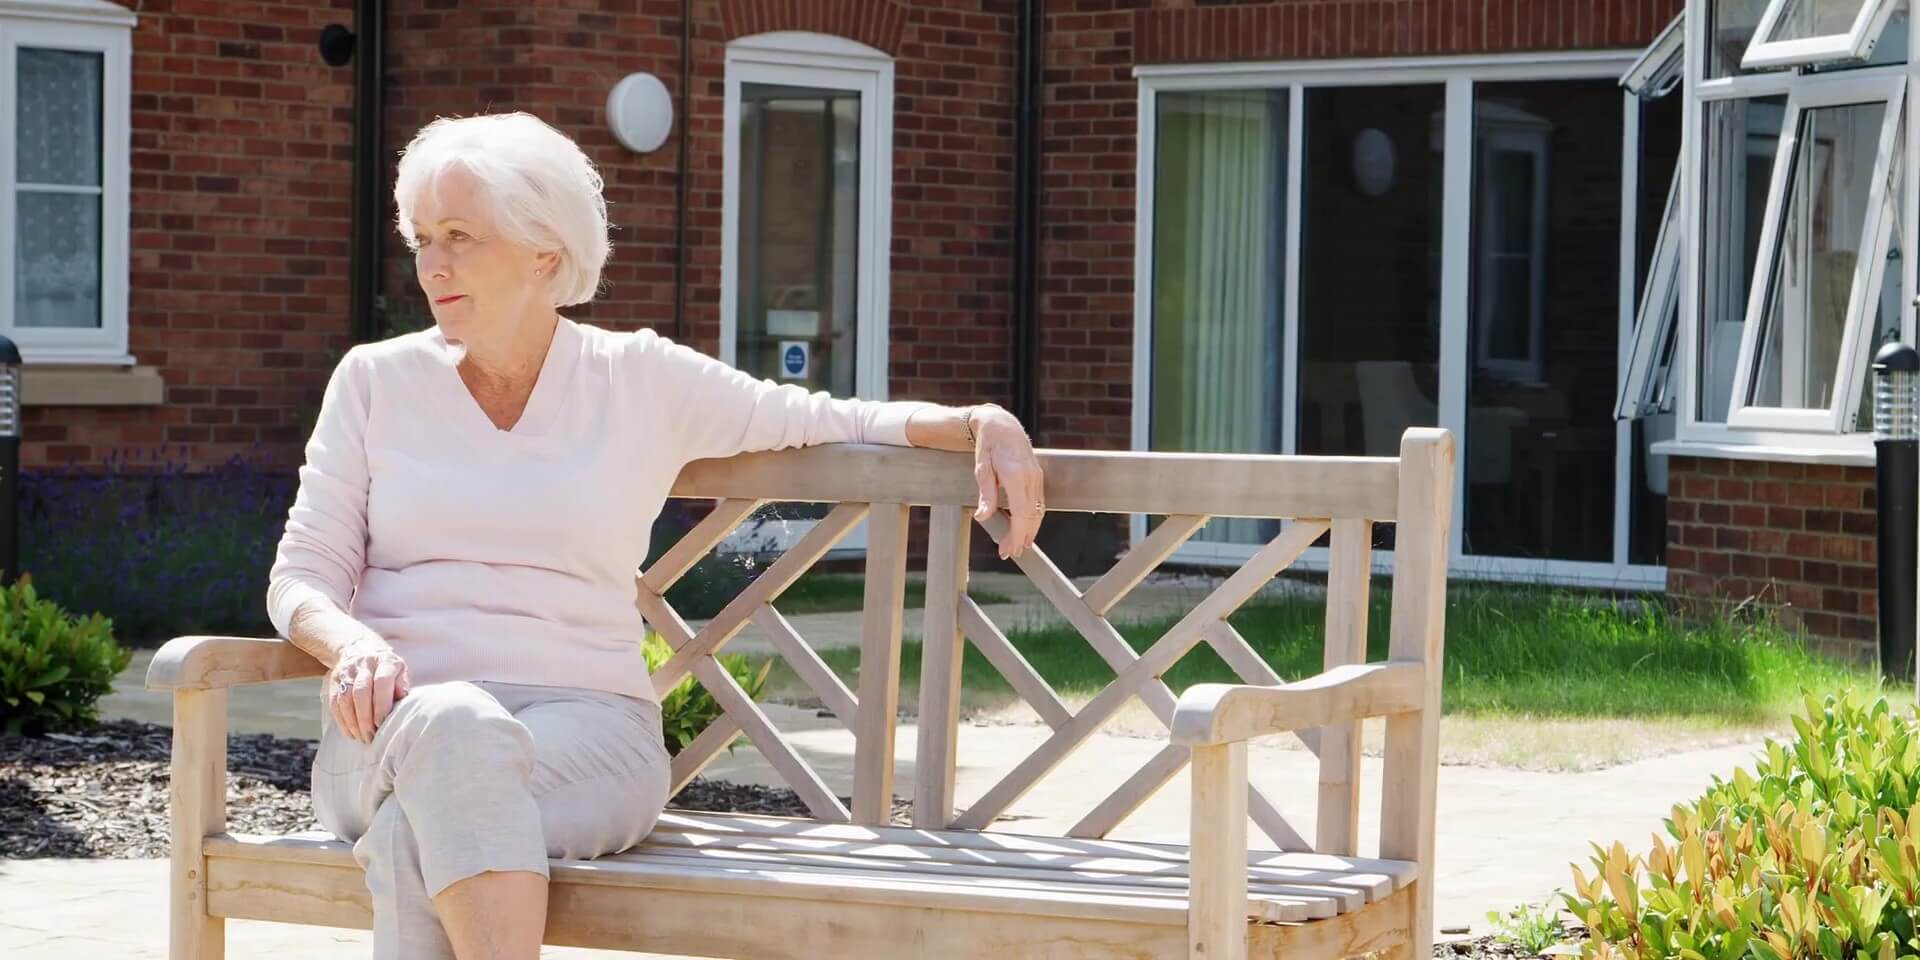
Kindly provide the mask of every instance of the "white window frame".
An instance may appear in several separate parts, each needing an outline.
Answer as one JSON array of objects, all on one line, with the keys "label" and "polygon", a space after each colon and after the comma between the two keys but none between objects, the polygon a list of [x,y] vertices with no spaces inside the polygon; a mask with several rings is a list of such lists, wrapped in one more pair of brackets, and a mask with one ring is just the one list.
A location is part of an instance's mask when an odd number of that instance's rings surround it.
[{"label": "white window frame", "polygon": [[[1167,91],[1287,88],[1290,99],[1288,137],[1283,362],[1290,378],[1299,375],[1300,210],[1305,180],[1302,168],[1306,90],[1317,87],[1444,84],[1446,123],[1434,132],[1444,140],[1443,181],[1439,425],[1463,437],[1468,415],[1467,383],[1476,352],[1471,341],[1471,236],[1476,82],[1619,78],[1643,51],[1623,50],[1442,57],[1138,66],[1133,73],[1138,81],[1132,446],[1149,450],[1153,353],[1151,347],[1156,96]],[[1495,581],[1542,582],[1613,589],[1658,590],[1666,584],[1666,567],[1629,563],[1631,504],[1629,457],[1616,455],[1613,561],[1544,560],[1467,554],[1464,550],[1464,524],[1453,525],[1449,566],[1456,576]],[[1623,92],[1622,249],[1628,251],[1638,228],[1632,185],[1637,177],[1638,101]],[[1258,546],[1191,540],[1172,555],[1175,561],[1205,565],[1245,563]],[[1282,451],[1297,451],[1298,390],[1283,391]],[[1632,284],[1623,281],[1619,321],[1622,343],[1631,331]],[[1329,561],[1327,549],[1315,547],[1304,553],[1298,567],[1325,570]],[[1463,516],[1466,457],[1456,461],[1455,516]],[[1617,423],[1616,451],[1631,450],[1632,423]],[[1148,535],[1146,517],[1135,515],[1129,527],[1134,544]],[[1374,550],[1374,571],[1391,572],[1392,550]],[[1632,257],[1623,255],[1622,268],[1631,268]]]},{"label": "white window frame", "polygon": [[128,352],[130,212],[130,105],[131,29],[137,21],[132,12],[98,0],[41,0],[32,4],[0,5],[0,117],[6,121],[0,130],[13,130],[18,107],[17,70],[19,48],[50,49],[99,54],[102,62],[102,156],[100,266],[101,327],[89,329],[15,328],[12,315],[16,287],[17,149],[12,136],[0,137],[0,312],[0,331],[13,339],[26,363],[131,366],[135,360]]},{"label": "white window frame", "polygon": [[[1841,434],[1859,385],[1865,347],[1862,313],[1867,305],[1877,303],[1891,221],[1886,212],[1888,173],[1901,154],[1895,139],[1901,127],[1906,80],[1900,76],[1834,77],[1798,81],[1791,92],[1775,157],[1760,245],[1760,257],[1754,266],[1729,407],[1729,428]],[[1860,246],[1849,288],[1847,311],[1833,395],[1826,409],[1805,409],[1753,406],[1749,401],[1759,350],[1763,347],[1762,326],[1773,293],[1771,280],[1788,238],[1781,236],[1789,192],[1799,172],[1798,153],[1802,123],[1810,110],[1877,102],[1887,105],[1876,150]]]},{"label": "white window frame", "polygon": [[[1706,109],[1715,102],[1779,95],[1789,97],[1802,78],[1780,71],[1703,79],[1709,52],[1706,31],[1711,13],[1705,0],[1688,0],[1685,11],[1687,97],[1683,105],[1685,182],[1683,188],[1686,267],[1681,274],[1681,315],[1674,363],[1680,372],[1675,391],[1678,414],[1674,438],[1654,444],[1653,454],[1871,466],[1875,459],[1871,434],[1861,432],[1835,434],[1731,427],[1728,423],[1701,419],[1701,326],[1705,319],[1701,301],[1703,273],[1714,266],[1706,246],[1703,135]],[[1910,189],[1920,176],[1920,99],[1907,97],[1907,144],[1903,174]],[[1897,76],[1920,83],[1920,57],[1905,63],[1850,70],[1848,76]],[[1910,297],[1903,306],[1902,338],[1915,343],[1915,312]],[[1902,256],[1906,290],[1916,289],[1916,257]],[[1903,213],[1909,237],[1920,230],[1915,204],[1910,198]],[[1908,17],[1909,50],[1920,49],[1920,17]]]},{"label": "white window frame", "polygon": [[1615,414],[1617,420],[1630,420],[1660,412],[1671,406],[1674,359],[1678,354],[1677,344],[1669,345],[1677,333],[1681,273],[1684,257],[1680,218],[1682,169],[1676,164],[1645,281],[1640,294],[1633,330],[1631,352],[1622,367],[1622,381]]},{"label": "white window frame", "polygon": [[725,50],[723,166],[723,207],[719,359],[733,365],[737,356],[740,269],[741,155],[739,127],[742,83],[761,83],[849,91],[860,95],[860,206],[857,247],[855,395],[870,400],[887,399],[887,374],[893,159],[892,150],[894,63],[884,52],[846,38],[806,32],[776,32],[737,38]]},{"label": "white window frame", "polygon": [[1675,16],[1622,77],[1622,86],[1643,99],[1651,100],[1666,96],[1684,79],[1685,39],[1684,12]]},{"label": "white window frame", "polygon": [[1833,61],[1858,60],[1868,57],[1901,0],[1861,0],[1857,14],[1846,32],[1813,37],[1784,40],[1767,39],[1779,27],[1787,9],[1800,0],[1771,0],[1754,31],[1755,42],[1749,45],[1742,58],[1742,69],[1800,66]]},{"label": "white window frame", "polygon": [[[1533,185],[1526,256],[1530,275],[1527,305],[1528,352],[1525,358],[1494,357],[1492,350],[1492,312],[1494,301],[1488,294],[1498,274],[1496,266],[1501,255],[1491,251],[1484,237],[1476,246],[1475,282],[1482,293],[1475,301],[1476,364],[1480,369],[1513,381],[1538,382],[1542,376],[1545,324],[1545,267],[1550,169],[1550,130],[1544,125],[1517,119],[1490,117],[1476,110],[1476,164],[1489,166],[1490,155],[1496,152],[1523,153],[1533,160]],[[1483,189],[1478,191],[1475,221],[1483,230],[1495,222],[1495,194]]]}]

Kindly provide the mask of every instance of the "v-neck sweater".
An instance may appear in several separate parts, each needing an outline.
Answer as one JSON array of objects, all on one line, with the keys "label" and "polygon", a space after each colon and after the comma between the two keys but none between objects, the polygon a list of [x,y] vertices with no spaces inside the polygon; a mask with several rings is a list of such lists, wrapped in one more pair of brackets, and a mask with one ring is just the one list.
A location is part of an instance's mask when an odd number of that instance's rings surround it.
[{"label": "v-neck sweater", "polygon": [[456,680],[483,680],[600,690],[655,700],[641,645],[645,624],[634,603],[634,575],[648,552],[651,529],[681,468],[692,460],[839,441],[906,445],[906,421],[922,404],[844,399],[752,376],[649,331],[614,332],[560,318],[524,412],[511,429],[500,429],[486,415],[457,372],[458,350],[436,328],[352,348],[332,372],[299,475],[299,487],[268,578],[267,605],[272,624],[286,637],[295,609],[315,597],[330,601],[392,644],[416,685]]}]

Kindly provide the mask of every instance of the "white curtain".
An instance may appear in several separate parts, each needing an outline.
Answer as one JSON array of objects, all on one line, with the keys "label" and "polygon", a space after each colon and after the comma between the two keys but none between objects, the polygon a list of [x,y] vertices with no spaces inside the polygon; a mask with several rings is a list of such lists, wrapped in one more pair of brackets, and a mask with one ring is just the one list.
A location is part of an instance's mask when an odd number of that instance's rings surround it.
[{"label": "white curtain", "polygon": [[[1281,299],[1280,236],[1284,224],[1279,177],[1285,146],[1284,91],[1162,94],[1159,120],[1155,196],[1153,448],[1172,451],[1262,453],[1278,451],[1281,372],[1279,317]],[[1216,520],[1202,537],[1237,542],[1262,542],[1272,535],[1272,523],[1254,520]]]},{"label": "white curtain", "polygon": [[100,324],[102,140],[102,57],[92,53],[23,48],[18,51],[18,98],[14,148],[16,152],[16,276],[13,324],[19,327],[97,328]]}]

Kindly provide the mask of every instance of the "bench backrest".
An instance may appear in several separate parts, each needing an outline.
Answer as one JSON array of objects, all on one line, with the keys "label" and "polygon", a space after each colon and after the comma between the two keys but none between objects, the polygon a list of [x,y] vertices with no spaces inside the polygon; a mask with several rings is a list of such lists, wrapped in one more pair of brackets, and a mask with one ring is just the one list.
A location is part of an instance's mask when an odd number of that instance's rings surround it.
[{"label": "bench backrest", "polygon": [[[691,673],[726,711],[674,760],[674,790],[687,783],[743,732],[820,820],[875,825],[891,823],[909,509],[930,507],[913,821],[917,828],[982,830],[1135,697],[1170,724],[1176,697],[1159,676],[1201,642],[1210,645],[1247,684],[1283,681],[1225,619],[1318,541],[1328,544],[1325,667],[1365,662],[1374,525],[1395,524],[1391,659],[1425,661],[1432,688],[1427,715],[1390,720],[1383,788],[1381,856],[1423,860],[1426,846],[1417,825],[1431,813],[1438,716],[1442,613],[1453,480],[1453,446],[1447,432],[1418,428],[1406,433],[1398,459],[1041,451],[1049,510],[1146,514],[1160,522],[1084,592],[1035,549],[1018,566],[1117,675],[1114,681],[1077,712],[1069,710],[966,593],[975,486],[970,455],[903,448],[832,446],[753,454],[692,464],[681,473],[671,495],[717,501],[711,513],[637,578],[637,606],[677,651],[654,677],[663,692]],[[1283,518],[1279,532],[1149,649],[1137,655],[1106,618],[1116,604],[1213,517]],[[849,810],[714,658],[728,640],[750,626],[761,632],[856,738],[855,771]],[[972,642],[1053,730],[1047,741],[965,809],[955,808],[962,644]],[[832,503],[833,509],[696,634],[662,597],[670,586],[764,503],[787,501]],[[847,689],[776,609],[778,596],[865,519],[869,523],[858,690]],[[1273,803],[1254,793],[1249,807],[1254,824],[1282,848],[1352,855],[1358,830],[1360,737],[1356,724],[1301,733],[1320,762],[1315,838],[1294,831]],[[1170,744],[1074,826],[1072,836],[1103,837],[1186,765],[1188,749]],[[998,535],[1009,522],[1003,514],[985,524]]]}]

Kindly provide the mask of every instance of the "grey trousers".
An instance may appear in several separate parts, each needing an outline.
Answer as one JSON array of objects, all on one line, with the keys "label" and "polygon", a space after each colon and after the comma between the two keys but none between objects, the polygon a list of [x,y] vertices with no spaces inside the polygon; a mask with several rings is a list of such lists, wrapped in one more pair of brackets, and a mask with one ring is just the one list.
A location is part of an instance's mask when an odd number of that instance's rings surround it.
[{"label": "grey trousers", "polygon": [[548,858],[587,859],[628,849],[650,833],[667,799],[671,768],[662,737],[659,707],[651,702],[599,691],[486,682],[447,682],[416,687],[398,702],[369,745],[348,738],[326,717],[311,780],[315,813],[322,826],[348,842],[365,872],[374,910],[375,960],[454,960],[455,955],[431,899],[459,880],[490,871],[528,871],[548,876]]}]

